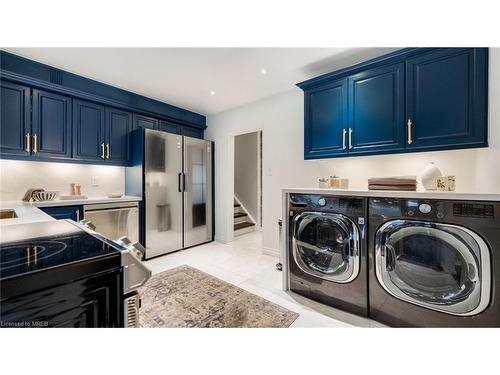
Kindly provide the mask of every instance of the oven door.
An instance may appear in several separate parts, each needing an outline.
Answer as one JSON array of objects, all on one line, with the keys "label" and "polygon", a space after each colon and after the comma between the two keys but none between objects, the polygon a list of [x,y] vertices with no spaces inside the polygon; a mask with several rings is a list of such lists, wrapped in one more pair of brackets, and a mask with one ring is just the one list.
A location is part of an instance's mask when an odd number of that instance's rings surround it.
[{"label": "oven door", "polygon": [[393,220],[384,224],[378,229],[375,239],[375,270],[378,281],[387,292],[399,299],[420,306],[452,315],[468,316],[477,314],[486,309],[490,301],[491,279],[490,253],[487,244],[479,235],[466,228],[454,225],[406,220]]},{"label": "oven door", "polygon": [[339,283],[346,283],[355,279],[359,275],[360,257],[359,231],[356,225],[347,217],[341,214],[317,212],[302,212],[295,217],[293,221],[292,251],[294,261],[303,272],[319,278]]}]

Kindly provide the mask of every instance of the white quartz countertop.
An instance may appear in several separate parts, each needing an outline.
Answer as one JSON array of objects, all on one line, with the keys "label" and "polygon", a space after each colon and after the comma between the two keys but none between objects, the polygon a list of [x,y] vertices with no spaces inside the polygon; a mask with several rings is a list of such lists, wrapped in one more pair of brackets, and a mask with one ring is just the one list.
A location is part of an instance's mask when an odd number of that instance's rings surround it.
[{"label": "white quartz countertop", "polygon": [[55,221],[55,219],[41,210],[35,207],[32,203],[24,202],[0,202],[0,210],[14,210],[17,216],[16,218],[8,219],[0,219],[0,226],[32,223],[36,222]]},{"label": "white quartz countertop", "polygon": [[40,201],[32,202],[33,205],[37,207],[47,207],[66,206],[88,204],[113,203],[118,202],[141,201],[143,197],[131,196],[123,196],[119,198],[97,197],[90,197],[86,199],[77,199],[63,200],[57,199],[50,201]]},{"label": "white quartz countertop", "polygon": [[0,210],[14,210],[17,216],[16,218],[10,219],[0,219],[0,226],[19,224],[23,224],[56,220],[38,208],[39,207],[50,207],[74,205],[106,203],[116,203],[134,201],[141,201],[142,197],[130,196],[124,196],[120,198],[94,197],[81,200],[57,200],[41,202],[33,202],[11,201],[0,202]]},{"label": "white quartz countertop", "polygon": [[281,190],[284,194],[289,193],[296,193],[313,194],[326,195],[349,196],[376,197],[399,198],[435,199],[456,200],[494,201],[500,201],[500,193],[476,193],[458,192],[436,191],[383,191],[356,189],[339,190],[333,189],[307,188],[289,188]]}]

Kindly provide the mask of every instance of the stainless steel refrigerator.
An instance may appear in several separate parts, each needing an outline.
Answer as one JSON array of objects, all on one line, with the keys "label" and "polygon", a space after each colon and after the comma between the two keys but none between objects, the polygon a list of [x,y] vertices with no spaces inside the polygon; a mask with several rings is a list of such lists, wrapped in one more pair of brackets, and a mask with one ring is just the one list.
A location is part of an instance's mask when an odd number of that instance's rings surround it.
[{"label": "stainless steel refrigerator", "polygon": [[141,218],[142,224],[141,242],[146,247],[146,259],[207,242],[213,240],[213,142],[147,129],[139,129],[134,132],[133,147],[133,167],[126,169],[126,194],[136,194],[140,191],[143,197]]}]

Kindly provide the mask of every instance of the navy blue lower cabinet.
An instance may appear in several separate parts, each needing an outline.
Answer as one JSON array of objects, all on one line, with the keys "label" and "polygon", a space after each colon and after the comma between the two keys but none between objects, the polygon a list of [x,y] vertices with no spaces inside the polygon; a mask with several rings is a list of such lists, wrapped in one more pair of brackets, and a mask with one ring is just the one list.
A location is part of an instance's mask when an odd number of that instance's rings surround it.
[{"label": "navy blue lower cabinet", "polygon": [[372,69],[350,76],[348,85],[349,95],[349,128],[348,133],[349,153],[360,154],[389,151],[393,152],[404,151],[404,83],[404,62],[379,68]]},{"label": "navy blue lower cabinet", "polygon": [[341,79],[319,87],[306,91],[305,95],[304,158],[309,159],[320,158],[347,154],[347,130],[348,120],[347,105],[348,101],[347,88],[347,79]]},{"label": "navy blue lower cabinet", "polygon": [[132,121],[132,113],[113,108],[107,107],[106,110],[106,141],[105,150],[106,162],[108,163],[120,165],[126,165],[130,162],[131,156],[131,143]]},{"label": "navy blue lower cabinet", "polygon": [[487,67],[488,59],[487,48],[445,48],[411,58],[407,62],[407,150],[427,150],[487,146]]},{"label": "navy blue lower cabinet", "polygon": [[83,220],[83,206],[79,205],[69,206],[45,207],[39,207],[39,209],[56,219],[60,220],[63,219],[70,219],[76,221]]},{"label": "navy blue lower cabinet", "polygon": [[1,80],[0,83],[0,140],[0,154],[13,156],[28,156],[32,153],[29,145],[31,128],[30,113],[30,88]]},{"label": "navy blue lower cabinet", "polygon": [[73,159],[90,161],[97,163],[105,163],[105,110],[104,106],[89,102],[80,100],[73,100]]},{"label": "navy blue lower cabinet", "polygon": [[140,128],[138,127],[151,129],[155,130],[158,130],[158,126],[159,120],[154,118],[137,114],[133,114],[133,129]]},{"label": "navy blue lower cabinet", "polygon": [[181,134],[184,136],[192,137],[194,138],[203,139],[204,132],[203,129],[195,128],[184,126],[182,126],[181,130]]},{"label": "navy blue lower cabinet", "polygon": [[158,130],[170,133],[177,134],[181,134],[181,129],[180,125],[161,120],[159,121]]}]

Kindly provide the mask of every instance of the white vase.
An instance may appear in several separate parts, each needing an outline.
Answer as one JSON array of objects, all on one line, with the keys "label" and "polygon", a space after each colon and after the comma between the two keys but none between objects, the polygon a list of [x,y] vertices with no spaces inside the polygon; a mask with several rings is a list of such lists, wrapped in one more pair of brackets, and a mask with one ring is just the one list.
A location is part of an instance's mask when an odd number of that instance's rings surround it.
[{"label": "white vase", "polygon": [[437,178],[442,176],[441,172],[437,166],[435,166],[434,162],[429,162],[425,168],[424,169],[421,176],[422,183],[425,189],[428,190],[436,190],[437,188],[436,181],[437,183]]}]

